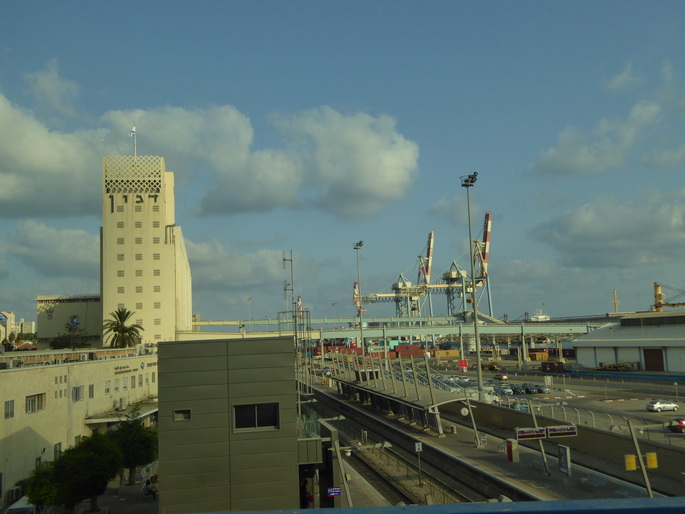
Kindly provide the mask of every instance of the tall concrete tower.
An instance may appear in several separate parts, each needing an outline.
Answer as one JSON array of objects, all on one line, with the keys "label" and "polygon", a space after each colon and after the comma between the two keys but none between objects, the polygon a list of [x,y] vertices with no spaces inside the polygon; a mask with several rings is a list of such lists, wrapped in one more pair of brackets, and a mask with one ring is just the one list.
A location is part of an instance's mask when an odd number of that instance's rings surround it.
[{"label": "tall concrete tower", "polygon": [[142,339],[144,343],[175,340],[177,331],[187,331],[192,329],[192,304],[191,275],[181,227],[175,225],[174,174],[166,171],[164,159],[158,156],[110,156],[103,158],[103,182],[101,244],[101,296],[104,320],[111,319],[110,314],[121,307],[134,312],[133,321],[143,326]]}]

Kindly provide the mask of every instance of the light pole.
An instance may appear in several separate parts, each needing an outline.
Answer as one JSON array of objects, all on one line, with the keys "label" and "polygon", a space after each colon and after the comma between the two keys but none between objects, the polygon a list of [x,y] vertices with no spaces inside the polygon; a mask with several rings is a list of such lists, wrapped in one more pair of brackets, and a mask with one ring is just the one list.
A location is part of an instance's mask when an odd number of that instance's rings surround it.
[{"label": "light pole", "polygon": [[335,319],[336,315],[336,307],[337,303],[335,302],[331,303],[331,304],[333,308],[333,316]]},{"label": "light pole", "polygon": [[[249,297],[245,300],[248,304],[248,322],[251,321],[251,303],[252,299],[253,298]],[[248,331],[251,331],[251,327],[250,330]]]},{"label": "light pole", "polygon": [[471,225],[470,198],[470,189],[476,182],[478,173],[474,172],[473,174],[460,177],[462,187],[466,188],[467,198],[468,232],[469,230],[469,254],[471,278],[472,298],[473,312],[474,334],[476,349],[477,385],[479,393],[479,400],[482,401],[483,391],[482,362],[481,364],[481,345],[478,328],[477,296],[476,291],[476,283],[474,269],[473,248],[473,243]]},{"label": "light pole", "polygon": [[677,403],[679,403],[678,386],[678,382],[674,382],[673,385],[675,386],[676,402]]},{"label": "light pole", "polygon": [[362,351],[362,357],[364,360],[365,354],[364,342],[363,327],[363,310],[362,291],[360,279],[360,272],[359,251],[363,245],[363,241],[358,241],[360,242],[355,243],[353,247],[356,252],[356,258],[358,277],[357,285],[358,293],[358,307],[359,317],[360,335],[360,339]]}]

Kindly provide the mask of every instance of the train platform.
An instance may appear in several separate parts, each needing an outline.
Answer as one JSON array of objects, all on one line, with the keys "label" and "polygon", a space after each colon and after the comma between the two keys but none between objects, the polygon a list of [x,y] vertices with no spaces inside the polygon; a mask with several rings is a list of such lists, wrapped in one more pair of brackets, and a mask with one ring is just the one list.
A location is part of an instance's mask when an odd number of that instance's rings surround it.
[{"label": "train platform", "polygon": [[[484,471],[495,479],[513,485],[540,500],[545,501],[609,498],[639,498],[648,496],[640,471],[627,472],[621,467],[590,455],[571,452],[569,461],[562,464],[570,466],[570,474],[562,471],[558,457],[550,455],[547,447],[546,466],[534,440],[519,444],[519,462],[508,462],[506,451],[506,437],[512,437],[511,430],[507,431],[490,427],[479,427],[482,438],[477,445],[473,427],[441,419],[443,437],[436,437],[436,433],[414,428],[415,437],[425,445],[429,445],[464,463],[475,470]],[[659,475],[649,475],[654,497],[665,496],[655,491],[663,491],[669,495],[680,496],[685,484]],[[377,418],[379,423],[402,423],[370,409],[364,409],[367,415]],[[323,385],[316,388],[344,399],[334,388]],[[559,438],[558,443],[563,445],[563,441]]]}]

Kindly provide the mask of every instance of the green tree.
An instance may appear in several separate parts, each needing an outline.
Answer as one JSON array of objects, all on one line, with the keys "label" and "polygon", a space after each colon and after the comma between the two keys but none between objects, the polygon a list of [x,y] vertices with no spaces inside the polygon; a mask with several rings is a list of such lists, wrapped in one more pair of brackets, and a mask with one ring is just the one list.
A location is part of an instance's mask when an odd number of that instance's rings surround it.
[{"label": "green tree", "polygon": [[78,347],[84,346],[81,343],[81,335],[85,332],[80,326],[80,322],[77,314],[70,316],[69,321],[65,324],[65,328],[67,332],[69,339],[71,349],[74,350]]},{"label": "green tree", "polygon": [[126,420],[119,423],[116,429],[109,434],[112,439],[116,442],[123,455],[123,465],[128,471],[128,477],[129,485],[133,485],[135,476],[135,470],[137,466],[143,466],[156,460],[158,451],[158,434],[155,428],[144,426],[142,420],[138,418],[139,410],[136,408],[128,415]]},{"label": "green tree", "polygon": [[31,502],[40,505],[62,505],[67,512],[72,512],[80,501],[90,498],[91,511],[97,511],[97,497],[105,492],[108,482],[115,477],[123,464],[123,457],[117,444],[107,435],[95,433],[92,436],[85,438],[77,445],[67,450],[53,462],[34,471],[28,482],[27,493]]},{"label": "green tree", "polygon": [[59,335],[50,342],[50,349],[59,349],[70,348],[71,343],[68,334],[57,334]]},{"label": "green tree", "polygon": [[110,314],[111,319],[104,322],[103,327],[103,334],[108,336],[110,347],[121,348],[132,347],[141,343],[141,337],[140,333],[144,328],[138,324],[129,324],[129,320],[134,313],[124,308],[120,308]]},{"label": "green tree", "polygon": [[57,484],[54,479],[54,462],[42,462],[39,467],[33,470],[29,478],[25,482],[23,486],[31,503],[41,508],[52,505],[59,505],[61,500]]}]

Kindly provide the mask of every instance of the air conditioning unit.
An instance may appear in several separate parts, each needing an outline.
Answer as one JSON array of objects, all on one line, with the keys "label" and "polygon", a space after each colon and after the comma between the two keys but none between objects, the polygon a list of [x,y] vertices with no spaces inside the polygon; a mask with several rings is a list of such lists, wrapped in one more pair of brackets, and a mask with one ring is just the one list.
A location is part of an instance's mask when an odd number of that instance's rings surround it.
[{"label": "air conditioning unit", "polygon": [[18,500],[22,497],[22,491],[21,487],[15,487],[8,490],[7,497],[8,504],[12,504]]},{"label": "air conditioning unit", "polygon": [[80,354],[79,356],[79,360],[82,361],[86,361],[88,357],[86,354]]}]

